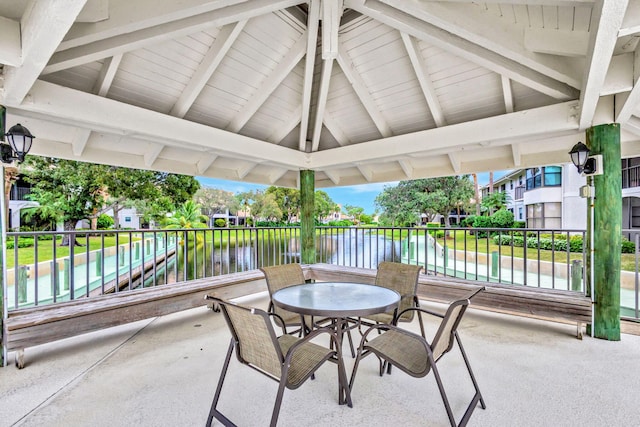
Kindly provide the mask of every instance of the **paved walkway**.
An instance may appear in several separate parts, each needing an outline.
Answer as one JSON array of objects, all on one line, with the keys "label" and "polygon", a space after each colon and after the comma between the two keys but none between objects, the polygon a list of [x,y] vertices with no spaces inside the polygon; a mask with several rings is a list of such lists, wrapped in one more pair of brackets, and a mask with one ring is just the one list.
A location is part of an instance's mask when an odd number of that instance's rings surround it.
[{"label": "paved walkway", "polygon": [[[114,328],[28,349],[26,369],[18,370],[11,365],[0,370],[0,426],[203,426],[205,421],[229,341],[229,335],[221,315],[202,308]],[[640,426],[640,412],[637,399],[640,394],[640,336],[624,335],[621,342],[609,342],[586,337],[581,341],[574,338],[575,326],[547,322],[469,310],[460,331],[488,408],[476,408],[468,426]],[[354,408],[337,405],[337,381],[335,364],[327,364],[320,370],[315,381],[310,381],[297,390],[285,392],[279,426],[370,426],[374,425],[447,426],[447,419],[433,377],[414,379],[396,370],[391,376],[377,377],[377,360],[371,357],[364,360],[353,391]],[[277,386],[275,382],[237,363],[234,356],[219,408],[240,426],[259,426],[268,424]],[[459,418],[473,392],[456,349],[443,360],[440,368],[455,412]],[[265,308],[267,301],[263,295],[246,302]],[[348,358],[348,375],[354,360]]]}]

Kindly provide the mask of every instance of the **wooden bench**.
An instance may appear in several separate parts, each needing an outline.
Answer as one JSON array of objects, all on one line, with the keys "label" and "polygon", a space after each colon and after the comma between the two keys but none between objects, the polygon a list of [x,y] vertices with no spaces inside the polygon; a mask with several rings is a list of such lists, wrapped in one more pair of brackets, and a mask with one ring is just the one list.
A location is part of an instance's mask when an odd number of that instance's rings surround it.
[{"label": "wooden bench", "polygon": [[[507,285],[458,279],[454,278],[421,274],[419,278],[417,294],[420,299],[438,302],[449,302],[457,298],[465,296],[480,285],[485,286],[486,291],[475,296],[472,301],[472,307],[498,312],[550,320],[575,323],[577,327],[577,338],[582,339],[582,325],[591,322],[592,304],[590,298],[579,292],[543,288]],[[321,281],[350,281],[366,283],[375,283],[376,269],[366,269],[323,264],[312,264],[308,274],[310,278]]]},{"label": "wooden bench", "polygon": [[24,348],[33,346],[109,327],[172,313],[208,304],[203,297],[206,293],[213,293],[226,299],[247,295],[267,290],[262,272],[258,270],[244,272],[129,291],[78,299],[73,301],[10,311],[6,323],[6,345],[8,351],[16,350],[16,365],[21,369],[24,365]]}]

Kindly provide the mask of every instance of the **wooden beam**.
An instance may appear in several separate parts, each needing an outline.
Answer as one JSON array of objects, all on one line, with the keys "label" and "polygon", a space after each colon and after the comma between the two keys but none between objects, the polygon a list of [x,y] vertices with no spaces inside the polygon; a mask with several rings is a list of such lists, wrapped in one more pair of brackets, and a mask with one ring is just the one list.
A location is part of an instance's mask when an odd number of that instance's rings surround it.
[{"label": "wooden beam", "polygon": [[239,132],[242,128],[263,104],[273,92],[291,72],[303,57],[306,51],[306,37],[303,35],[282,59],[278,61],[278,65],[259,86],[259,90],[240,111],[236,114],[227,127],[227,130],[234,132]]},{"label": "wooden beam", "polygon": [[53,2],[47,2],[43,1],[33,2],[22,17],[21,28],[21,52],[22,60],[20,65],[16,67],[6,67],[4,74],[4,94],[5,104],[14,105],[20,104],[45,67],[65,35],[69,30],[78,14],[87,0],[61,0]]},{"label": "wooden beam", "polygon": [[[367,0],[366,4],[361,0],[346,0],[345,5],[401,31],[428,42],[449,52],[466,59],[495,72],[508,77],[538,91],[558,99],[577,99],[578,91],[567,83],[551,77],[543,72],[531,68],[530,64],[524,65],[519,61],[504,55],[504,52],[499,53],[422,20],[375,0]],[[565,76],[564,78],[574,83],[571,76]],[[550,73],[554,70],[546,69]]]},{"label": "wooden beam", "polygon": [[193,103],[213,74],[237,38],[241,33],[247,22],[247,19],[233,24],[228,24],[221,28],[215,40],[212,44],[187,85],[180,95],[170,112],[171,115],[183,118]]},{"label": "wooden beam", "polygon": [[[229,153],[236,157],[273,162],[277,164],[298,167],[306,162],[305,154],[299,152],[244,136],[159,113],[105,98],[41,81],[37,81],[32,88],[33,97],[32,102],[15,107],[17,113],[26,112],[42,116],[64,123],[118,135],[130,135],[153,142],[160,142],[171,145],[197,147],[201,149]],[[3,100],[0,93],[0,105]]]},{"label": "wooden beam", "polygon": [[[594,3],[595,0],[482,0],[482,3],[491,4],[517,5],[532,6],[544,6],[567,7],[571,7],[588,6]],[[478,3],[474,0],[420,0],[426,2],[451,3]]]},{"label": "wooden beam", "polygon": [[446,121],[432,81],[425,68],[423,61],[417,42],[412,37],[401,31],[401,36],[406,49],[411,61],[414,71],[422,90],[429,108],[436,124],[437,127],[446,126]]},{"label": "wooden beam", "polygon": [[22,54],[20,28],[20,23],[16,21],[0,16],[0,64],[13,67],[19,67],[22,63]]},{"label": "wooden beam", "polygon": [[218,27],[248,19],[298,4],[301,0],[252,0],[252,1],[235,5],[146,28],[69,48],[55,53],[43,71],[44,74],[50,73],[73,67],[114,55],[140,49],[161,42],[189,35],[209,28]]},{"label": "wooden beam", "polygon": [[247,162],[243,166],[236,169],[237,170],[237,174],[239,179],[242,180],[253,170],[258,166],[258,163],[251,163]]},{"label": "wooden beam", "polygon": [[343,11],[343,4],[342,0],[322,0],[322,19],[323,23],[322,28],[322,59],[324,60],[337,58],[339,45],[338,36],[338,32],[340,25],[340,21]]},{"label": "wooden beam", "polygon": [[367,182],[371,182],[373,179],[373,171],[372,167],[362,164],[357,164],[356,166],[357,168],[360,172]]},{"label": "wooden beam", "polygon": [[504,141],[511,143],[516,140],[530,138],[562,132],[578,130],[576,100],[564,103],[468,122],[367,142],[314,153],[310,159],[310,167],[315,169],[352,163],[354,159],[365,161],[410,155],[414,153],[428,153],[435,150],[457,146],[479,147],[487,142]]},{"label": "wooden beam", "polygon": [[513,161],[513,163],[515,167],[519,167],[521,166],[522,158],[520,144],[516,143],[512,143],[511,146]]},{"label": "wooden beam", "polygon": [[640,32],[640,3],[634,1],[629,3],[620,30],[617,37],[623,37],[636,34]]},{"label": "wooden beam", "polygon": [[101,69],[100,74],[94,85],[93,89],[93,93],[98,95],[104,97],[106,96],[112,84],[122,59],[122,55],[119,54],[105,60]]},{"label": "wooden beam", "polygon": [[616,95],[615,100],[615,121],[623,124],[629,120],[640,103],[640,49],[636,48],[633,57],[633,87],[628,94],[624,94]]},{"label": "wooden beam", "polygon": [[628,0],[599,0],[593,7],[589,46],[582,88],[580,95],[580,113],[579,124],[581,130],[591,126],[600,96],[600,90],[603,85],[614,49],[618,38],[618,32],[622,24]]},{"label": "wooden beam", "polygon": [[514,108],[513,97],[510,80],[506,76],[501,76],[501,80],[505,105],[505,110],[508,114],[514,112]]},{"label": "wooden beam", "polygon": [[285,175],[289,170],[287,169],[281,168],[283,169],[276,169],[272,172],[269,175],[269,180],[272,185],[275,185],[277,181]]},{"label": "wooden beam", "polygon": [[339,185],[340,181],[340,174],[335,170],[324,170],[325,175],[336,185]]},{"label": "wooden beam", "polygon": [[72,149],[74,156],[81,157],[85,148],[91,133],[90,129],[77,128],[72,141]]},{"label": "wooden beam", "polygon": [[398,162],[404,173],[408,179],[412,179],[414,169],[409,160],[399,160]]},{"label": "wooden beam", "polygon": [[349,145],[351,142],[348,136],[338,124],[331,113],[325,110],[323,120],[324,125],[334,137],[340,146]]},{"label": "wooden beam", "polygon": [[144,155],[144,162],[147,167],[151,167],[155,162],[164,148],[165,147],[161,144],[154,144]]},{"label": "wooden beam", "polygon": [[307,146],[307,138],[310,115],[311,103],[311,95],[315,62],[315,55],[316,51],[319,25],[320,7],[320,0],[311,0],[309,6],[307,29],[307,49],[305,63],[302,100],[302,111],[300,124],[299,145],[299,150],[304,152],[312,148]]},{"label": "wooden beam", "polygon": [[524,34],[524,45],[527,50],[534,52],[555,55],[574,57],[583,57],[587,54],[589,34],[587,31],[564,30],[532,28],[526,28]]},{"label": "wooden beam", "polygon": [[459,174],[461,169],[461,163],[460,159],[456,153],[454,152],[449,152],[448,155],[450,163],[455,174]]},{"label": "wooden beam", "polygon": [[312,170],[300,170],[299,175],[300,205],[300,212],[301,216],[300,220],[301,264],[312,264],[316,262],[315,229],[315,172]]},{"label": "wooden beam", "polygon": [[267,139],[267,141],[276,144],[280,144],[283,139],[300,123],[302,111],[302,105],[299,105],[284,121],[283,125],[278,128],[274,129],[272,133]]},{"label": "wooden beam", "polygon": [[392,132],[386,120],[378,108],[373,97],[367,88],[360,74],[354,71],[356,68],[342,44],[340,44],[339,53],[337,57],[337,61],[343,73],[349,82],[375,125],[382,136],[387,137],[392,136]]},{"label": "wooden beam", "polygon": [[200,175],[204,174],[211,166],[218,157],[217,155],[213,154],[204,154],[197,163],[196,166],[197,174]]},{"label": "wooden beam", "polygon": [[[522,27],[518,26],[492,15],[481,8],[470,8],[462,5],[427,3],[416,0],[377,0],[420,20],[448,33],[458,37],[475,46],[483,48],[474,53],[481,55],[490,52],[508,60],[512,63],[520,64],[525,68],[536,72],[555,80],[566,84],[576,89],[580,87],[580,80],[572,61],[568,62],[563,58],[557,56],[541,55],[531,51],[525,47],[522,35]],[[464,51],[456,55],[466,58]],[[474,61],[473,54],[467,58]],[[377,8],[376,2],[370,5]]]},{"label": "wooden beam", "polygon": [[316,104],[316,113],[313,131],[312,142],[312,147],[311,151],[314,152],[318,150],[320,141],[320,137],[323,124],[323,117],[326,106],[330,84],[333,64],[334,60],[332,59],[323,60],[323,63],[318,98]]}]

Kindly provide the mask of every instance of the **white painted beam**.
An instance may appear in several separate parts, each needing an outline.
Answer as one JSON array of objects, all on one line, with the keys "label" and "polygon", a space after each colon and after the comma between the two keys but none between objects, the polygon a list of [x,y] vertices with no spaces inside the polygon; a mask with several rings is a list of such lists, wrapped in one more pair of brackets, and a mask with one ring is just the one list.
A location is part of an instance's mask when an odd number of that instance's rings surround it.
[{"label": "white painted beam", "polygon": [[135,0],[135,7],[131,7],[131,0],[108,0],[108,19],[88,25],[73,26],[61,44],[59,50],[64,50],[125,34],[130,34],[137,31],[221,9],[241,3],[248,2],[248,0],[187,0],[175,1]]},{"label": "white painted beam", "polygon": [[320,0],[310,0],[309,7],[307,29],[307,49],[305,63],[303,87],[302,100],[302,109],[300,125],[299,144],[299,150],[303,152],[312,147],[307,147],[307,136],[310,117],[311,99],[311,95],[313,80],[318,33],[320,12]]},{"label": "white painted beam", "polygon": [[620,94],[615,96],[615,121],[618,123],[625,123],[632,115],[640,103],[640,48],[635,50],[633,60],[633,89],[627,94]]},{"label": "white painted beam", "polygon": [[524,34],[524,45],[526,49],[532,52],[555,55],[574,57],[583,57],[587,54],[589,35],[587,31],[560,30],[554,29],[526,28]]},{"label": "white painted beam", "polygon": [[275,168],[269,175],[269,180],[272,185],[273,185],[288,172],[288,169],[279,169]]},{"label": "white painted beam", "polygon": [[161,153],[164,148],[165,147],[161,144],[153,144],[153,145],[144,155],[144,162],[145,166],[150,167],[153,165]]},{"label": "white painted beam", "polygon": [[335,170],[324,170],[325,175],[336,185],[340,185],[340,174]]},{"label": "white painted beam", "polygon": [[636,34],[640,32],[640,2],[634,1],[629,2],[621,28],[618,34],[618,37],[622,37]]},{"label": "white painted beam", "polygon": [[600,90],[600,96],[604,96],[631,91],[634,85],[634,53],[626,53],[628,54],[616,55],[611,58],[611,62],[607,71],[604,82]]},{"label": "white painted beam", "polygon": [[311,151],[314,152],[318,150],[320,141],[321,132],[323,124],[323,118],[326,106],[330,84],[333,64],[334,60],[332,59],[323,60],[323,61],[318,98],[316,104],[316,113],[313,131],[312,142],[312,147]]},{"label": "white painted beam", "polygon": [[269,161],[277,164],[296,167],[305,163],[306,157],[304,153],[271,144],[248,137],[203,125],[105,98],[41,81],[37,81],[33,86],[31,102],[15,107],[17,113],[22,114],[29,113],[47,117],[51,120],[118,135],[129,135],[154,142],[160,142],[168,145],[197,147],[208,150],[214,150],[218,153],[230,153],[234,156],[242,158]]},{"label": "white painted beam", "polygon": [[515,140],[578,130],[577,115],[575,111],[577,104],[576,100],[549,106],[463,123],[362,143],[314,153],[310,157],[310,168],[319,169],[330,166],[337,166],[352,163],[354,158],[363,161],[391,158],[419,153],[427,153],[440,149],[449,149],[456,146],[467,146],[480,147],[494,141],[507,141],[512,144]]},{"label": "white painted beam", "polygon": [[416,41],[410,36],[407,33],[401,32],[401,36],[406,49],[411,61],[414,71],[422,90],[429,108],[436,124],[437,127],[446,126],[446,121],[431,79],[425,69],[420,51]]},{"label": "white painted beam", "polygon": [[520,144],[516,143],[512,143],[511,146],[513,161],[514,166],[516,167],[520,167],[522,159],[521,150]]},{"label": "white painted beam", "polygon": [[244,20],[298,4],[301,0],[251,0],[251,1],[178,20],[97,41],[60,51],[54,54],[49,63],[42,72],[46,74],[66,69],[111,56],[143,48],[161,42],[189,35],[209,28],[222,26]]},{"label": "white painted beam", "polygon": [[112,84],[122,59],[122,55],[117,55],[110,58],[106,58],[101,69],[100,74],[94,85],[93,92],[98,95],[104,97],[106,96]]},{"label": "white painted beam", "polygon": [[334,137],[340,146],[348,145],[352,143],[351,142],[348,136],[338,124],[331,113],[325,110],[323,120],[324,125]]},{"label": "white painted beam", "polygon": [[579,121],[580,129],[585,129],[591,126],[600,95],[600,90],[603,85],[614,49],[618,38],[618,33],[624,17],[628,0],[599,0],[594,6],[591,25],[589,47],[580,99],[580,117]]},{"label": "white painted beam", "polygon": [[384,137],[392,136],[392,132],[386,120],[378,108],[376,103],[373,97],[367,88],[360,74],[354,71],[356,68],[349,57],[344,47],[340,45],[337,61],[346,78],[350,83],[356,94],[380,133]]},{"label": "white painted beam", "polygon": [[[541,55],[526,49],[522,35],[523,26],[514,25],[496,17],[480,8],[470,8],[463,5],[425,3],[418,0],[367,0],[366,5],[387,15],[410,16],[433,27],[430,34],[453,47],[457,47],[455,54],[483,65],[477,61],[477,56],[485,57],[490,62],[504,62],[503,66],[509,65],[511,72],[521,73],[526,77],[525,70],[533,71],[558,82],[564,83],[576,89],[580,87],[579,77],[571,63],[557,56]],[[471,48],[474,50],[465,57],[465,52]],[[577,96],[562,99],[573,99]]]},{"label": "white painted beam", "polygon": [[242,128],[258,110],[273,92],[291,72],[303,57],[306,51],[306,38],[303,34],[285,56],[279,61],[276,67],[265,80],[259,85],[260,89],[249,101],[242,110],[236,114],[227,127],[227,130],[234,132],[239,132]]},{"label": "white painted beam", "polygon": [[64,36],[68,31],[87,0],[59,0],[47,2],[43,1],[32,2],[23,15],[21,22],[21,49],[22,63],[16,67],[9,67],[5,69],[4,93],[5,102],[10,105],[20,104],[31,87],[43,70]]},{"label": "white painted beam", "polygon": [[218,157],[217,155],[208,153],[209,154],[204,154],[196,164],[196,166],[197,174],[200,175],[204,174],[211,166]]},{"label": "white painted beam", "polygon": [[405,175],[408,179],[411,179],[413,175],[414,169],[409,160],[399,160],[398,162],[403,171]]},{"label": "white painted beam", "polygon": [[[110,16],[109,11],[110,0],[87,0],[85,5],[78,15],[76,22],[89,23],[94,23],[103,21],[109,19]],[[110,1],[113,3],[113,0]]]},{"label": "white painted beam", "polygon": [[335,59],[338,55],[339,44],[338,37],[338,32],[340,25],[340,21],[343,11],[343,4],[342,0],[322,0],[322,60]]},{"label": "white painted beam", "polygon": [[255,163],[249,163],[247,162],[246,164],[236,169],[238,177],[239,180],[242,180],[259,164]]},{"label": "white painted beam", "polygon": [[302,105],[299,105],[284,121],[282,125],[274,130],[271,135],[267,139],[267,141],[276,144],[280,144],[283,139],[300,123],[302,111]]},{"label": "white painted beam", "polygon": [[91,133],[91,130],[82,128],[77,128],[75,133],[71,142],[73,154],[78,157],[81,157],[85,148]]},{"label": "white painted beam", "polygon": [[454,152],[449,152],[448,155],[451,166],[455,174],[460,174],[461,168],[461,162],[459,156]]},{"label": "white painted beam", "polygon": [[505,110],[508,114],[514,112],[514,105],[511,84],[510,80],[506,76],[501,76],[501,80],[505,105]]},{"label": "white painted beam", "polygon": [[360,172],[367,182],[371,182],[373,179],[373,168],[370,166],[361,164],[357,164],[357,168]]},{"label": "white painted beam", "polygon": [[[589,6],[589,5],[593,4],[594,0],[482,0],[482,3],[491,4],[517,5],[534,6],[546,6],[569,7]],[[476,0],[420,0],[426,2],[451,3],[476,3]]]},{"label": "white painted beam", "polygon": [[182,118],[190,108],[223,59],[226,54],[242,31],[248,20],[244,20],[236,23],[227,25],[221,28],[215,40],[212,44],[187,85],[180,95],[170,112],[171,115]]},{"label": "white painted beam", "polygon": [[14,67],[19,67],[22,63],[22,54],[20,28],[20,23],[16,21],[0,16],[0,64],[3,64]]}]

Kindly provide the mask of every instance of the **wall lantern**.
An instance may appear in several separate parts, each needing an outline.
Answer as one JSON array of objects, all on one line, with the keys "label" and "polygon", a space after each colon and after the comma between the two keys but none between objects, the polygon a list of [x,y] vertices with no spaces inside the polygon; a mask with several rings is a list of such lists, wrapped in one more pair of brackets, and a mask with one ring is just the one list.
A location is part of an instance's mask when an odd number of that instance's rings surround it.
[{"label": "wall lantern", "polygon": [[601,155],[590,157],[590,151],[588,147],[581,142],[579,142],[573,146],[569,153],[572,162],[577,168],[579,173],[585,175],[593,175],[601,173],[602,168],[597,168],[598,162],[601,158]]},{"label": "wall lantern", "polygon": [[20,124],[13,125],[5,135],[7,138],[10,145],[4,144],[0,144],[0,160],[4,163],[12,163],[15,159],[22,163],[24,160],[31,148],[33,139],[35,138],[28,129]]}]

